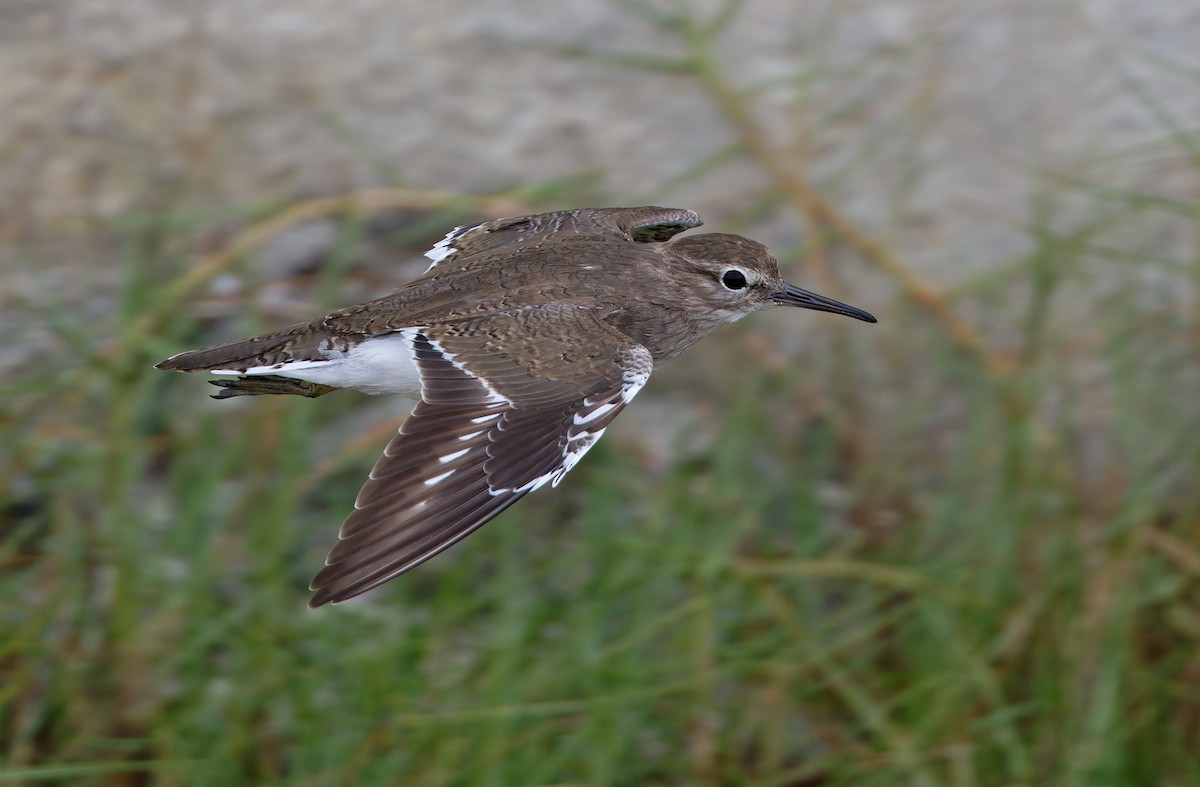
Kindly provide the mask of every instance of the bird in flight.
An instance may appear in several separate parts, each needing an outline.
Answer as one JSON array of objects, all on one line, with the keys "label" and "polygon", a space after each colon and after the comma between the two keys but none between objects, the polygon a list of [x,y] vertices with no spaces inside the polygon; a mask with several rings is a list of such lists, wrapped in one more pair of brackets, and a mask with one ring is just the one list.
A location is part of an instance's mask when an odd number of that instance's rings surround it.
[{"label": "bird in flight", "polygon": [[877,322],[869,313],[784,282],[772,251],[747,237],[720,233],[693,235],[668,243],[673,236],[703,223],[693,211],[652,207],[571,210],[496,220],[453,230],[426,255],[433,262],[425,273],[389,295],[270,333],[177,354],[156,365],[163,370],[212,372],[219,399],[245,395],[295,395],[317,397],[342,388],[405,396],[418,402],[371,470],[325,564],[312,581],[310,607],[345,601],[385,583],[460,541],[530,492],[560,482],[643,387],[656,365],[671,359],[720,326],[760,310],[790,305]]}]

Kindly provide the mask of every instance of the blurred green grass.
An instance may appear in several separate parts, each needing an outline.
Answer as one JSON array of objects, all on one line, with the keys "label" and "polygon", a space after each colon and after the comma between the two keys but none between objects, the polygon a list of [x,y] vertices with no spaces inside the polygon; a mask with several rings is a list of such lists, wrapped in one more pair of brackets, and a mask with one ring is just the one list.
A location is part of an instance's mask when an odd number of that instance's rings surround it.
[{"label": "blurred green grass", "polygon": [[[832,283],[827,248],[841,243],[872,263],[874,281],[899,294],[890,306],[841,295],[880,314],[877,329],[795,314],[758,317],[725,331],[659,374],[634,409],[670,395],[672,454],[658,455],[622,420],[558,490],[533,496],[461,545],[355,604],[308,611],[306,586],[383,440],[361,439],[363,399],[347,392],[315,401],[211,402],[202,379],[154,372],[152,363],[180,349],[266,327],[247,254],[258,241],[310,214],[277,204],[206,213],[157,209],[92,228],[116,249],[119,301],[99,319],[47,290],[16,309],[55,337],[53,357],[0,381],[0,707],[0,781],[37,784],[542,785],[624,784],[833,785],[1190,785],[1200,783],[1200,411],[1195,394],[1200,370],[1200,206],[1108,182],[1106,167],[1166,154],[1199,169],[1194,133],[1168,122],[1152,149],[1120,150],[1080,175],[1047,178],[1046,194],[1030,207],[1028,251],[939,293],[881,244],[852,227],[766,140],[742,94],[725,83],[708,49],[721,24],[659,19],[693,46],[673,71],[696,74],[729,118],[740,142],[680,176],[673,189],[737,154],[755,157],[775,186],[726,228],[751,232],[755,218],[787,206],[814,227],[808,247],[783,250],[784,263]],[[363,233],[363,215],[340,211],[338,245],[309,289],[315,312],[349,298],[344,274]],[[246,278],[237,319],[202,320],[190,303],[219,272]],[[194,234],[228,221],[248,228],[216,254],[193,254]],[[538,204],[578,201],[576,183],[531,195]],[[450,224],[473,200],[447,201],[426,225]],[[1147,271],[1171,280],[1170,296],[1141,297]],[[1163,242],[1128,246],[1129,229],[1162,227]],[[1168,238],[1191,237],[1194,256],[1181,258]],[[803,335],[800,346],[768,338],[776,330]]]},{"label": "blurred green grass", "polygon": [[[305,589],[377,449],[346,432],[363,399],[348,393],[315,401],[211,402],[202,379],[154,372],[152,362],[202,339],[187,305],[144,315],[194,269],[171,240],[189,221],[164,216],[112,227],[124,250],[121,304],[97,325],[48,296],[36,307],[59,338],[55,359],[4,382],[4,489],[0,716],[7,781],[72,784],[1191,784],[1200,779],[1194,748],[1199,732],[1197,411],[1194,398],[1169,383],[1194,375],[1196,325],[1190,315],[1117,301],[1093,312],[1083,341],[1055,325],[1053,303],[1084,269],[1081,241],[1042,230],[1000,283],[981,283],[969,298],[1018,337],[1003,384],[961,353],[936,325],[902,304],[884,310],[879,332],[785,314],[808,339],[792,358],[764,347],[765,320],[728,330],[691,365],[721,376],[699,400],[684,398],[677,432],[708,420],[711,444],[659,463],[621,426],[555,493],[536,495],[448,554],[376,592],[366,603],[307,611]],[[340,279],[323,276],[313,291],[318,303],[338,303]],[[252,296],[239,328],[257,329]],[[349,245],[361,221],[343,219]]]}]

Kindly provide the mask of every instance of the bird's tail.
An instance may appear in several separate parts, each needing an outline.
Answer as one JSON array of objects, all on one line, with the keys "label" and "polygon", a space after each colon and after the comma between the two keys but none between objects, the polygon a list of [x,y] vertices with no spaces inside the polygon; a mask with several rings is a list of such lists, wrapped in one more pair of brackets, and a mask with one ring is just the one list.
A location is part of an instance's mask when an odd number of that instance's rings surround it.
[{"label": "bird's tail", "polygon": [[181,352],[158,363],[155,368],[166,370],[187,372],[209,370],[242,370],[281,362],[293,358],[292,349],[300,337],[312,334],[312,323],[300,323],[279,331],[256,337],[236,340],[204,348]]}]

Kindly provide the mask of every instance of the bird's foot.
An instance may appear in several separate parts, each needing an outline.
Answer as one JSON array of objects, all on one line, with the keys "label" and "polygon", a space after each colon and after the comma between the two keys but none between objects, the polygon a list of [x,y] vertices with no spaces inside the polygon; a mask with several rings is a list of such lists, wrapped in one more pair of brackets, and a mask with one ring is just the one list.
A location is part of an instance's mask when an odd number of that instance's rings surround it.
[{"label": "bird's foot", "polygon": [[213,394],[211,398],[222,399],[247,395],[301,395],[312,399],[339,389],[334,387],[276,375],[264,375],[262,376],[246,376],[233,379],[217,379],[208,381],[213,385],[223,389],[217,394]]}]

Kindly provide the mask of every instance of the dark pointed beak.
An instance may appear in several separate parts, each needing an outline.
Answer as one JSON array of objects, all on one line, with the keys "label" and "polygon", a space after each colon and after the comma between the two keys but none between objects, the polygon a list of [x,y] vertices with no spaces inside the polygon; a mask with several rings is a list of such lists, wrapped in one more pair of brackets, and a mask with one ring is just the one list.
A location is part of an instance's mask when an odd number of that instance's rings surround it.
[{"label": "dark pointed beak", "polygon": [[779,304],[833,313],[847,316],[870,323],[876,323],[877,319],[867,312],[840,302],[785,283],[783,289],[773,295],[773,299]]}]

